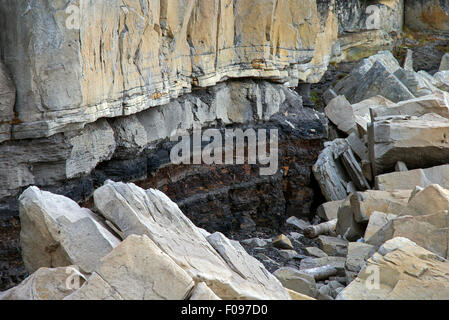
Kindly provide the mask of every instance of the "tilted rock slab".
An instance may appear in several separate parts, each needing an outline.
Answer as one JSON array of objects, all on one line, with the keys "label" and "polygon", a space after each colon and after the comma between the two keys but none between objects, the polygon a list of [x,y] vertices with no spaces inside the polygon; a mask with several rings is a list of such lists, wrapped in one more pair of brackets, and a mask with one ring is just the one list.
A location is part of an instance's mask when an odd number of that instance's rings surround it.
[{"label": "tilted rock slab", "polygon": [[437,166],[425,169],[417,169],[404,172],[396,172],[380,175],[376,177],[376,189],[388,191],[393,191],[397,189],[408,189],[411,187],[419,186],[424,188],[432,184],[438,184],[444,188],[449,188],[449,165],[443,165],[441,166]]},{"label": "tilted rock slab", "polygon": [[[260,264],[260,273],[252,273],[248,265],[254,262],[244,251],[236,251],[233,244],[222,238],[220,242],[214,241],[215,246],[221,242],[220,253],[216,251],[200,231],[181,211],[177,205],[173,202],[162,192],[152,189],[146,191],[132,184],[116,183],[108,181],[104,186],[96,190],[94,194],[95,205],[106,218],[116,224],[126,236],[135,234],[140,235],[146,235],[192,277],[196,283],[203,282],[218,296],[223,299],[289,299],[289,295],[275,277],[267,273]],[[212,235],[210,239],[214,239],[218,235]]]},{"label": "tilted rock slab", "polygon": [[370,160],[373,165],[374,174],[377,175],[393,169],[398,161],[402,161],[411,169],[445,164],[449,156],[449,120],[433,113],[416,118],[408,117],[392,117],[387,119],[375,121],[370,127],[368,131]]},{"label": "tilted rock slab", "polygon": [[374,106],[370,108],[371,118],[373,122],[377,118],[396,115],[411,116],[415,116],[419,117],[429,113],[433,113],[449,119],[449,93],[441,91],[433,94],[414,99],[403,101],[393,105],[385,106]]},{"label": "tilted rock slab", "polygon": [[186,300],[194,286],[194,282],[191,277],[153,242],[146,236],[131,235],[110,253],[102,259],[91,278],[76,292],[66,298],[68,300],[116,299],[131,300]]},{"label": "tilted rock slab", "polygon": [[337,300],[449,300],[449,279],[447,275],[449,272],[449,262],[445,259],[419,246],[415,243],[406,238],[397,237],[384,244],[367,262],[366,266],[360,273],[356,279],[337,296]]},{"label": "tilted rock slab", "polygon": [[399,217],[391,220],[365,241],[378,247],[388,240],[397,237],[405,237],[413,241],[422,247],[443,257],[448,259],[449,241],[449,190],[444,189],[437,185],[432,185],[413,195],[408,204],[402,211]]},{"label": "tilted rock slab", "polygon": [[115,248],[121,242],[101,224],[89,209],[83,208],[73,201],[65,197],[40,190],[36,187],[30,187],[19,197],[21,228],[20,238],[24,263],[28,272],[32,273],[42,267],[60,267],[72,265],[78,265],[81,271],[88,273],[93,272],[99,260]]}]

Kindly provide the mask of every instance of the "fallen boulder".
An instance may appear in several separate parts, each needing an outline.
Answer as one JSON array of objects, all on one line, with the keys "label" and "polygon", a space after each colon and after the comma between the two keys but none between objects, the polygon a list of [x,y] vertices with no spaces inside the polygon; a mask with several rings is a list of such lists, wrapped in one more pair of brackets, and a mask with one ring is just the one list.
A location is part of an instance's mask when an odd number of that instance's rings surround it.
[{"label": "fallen boulder", "polygon": [[429,113],[437,114],[445,118],[449,119],[449,94],[441,91],[433,94],[410,100],[400,102],[396,104],[385,107],[386,106],[375,106],[370,109],[371,120],[374,121],[378,118],[397,115],[408,116],[415,116],[419,117]]},{"label": "fallen boulder", "polygon": [[[223,299],[289,299],[289,295],[275,277],[269,274],[264,270],[260,270],[263,277],[253,282],[253,276],[248,274],[246,269],[238,269],[247,265],[249,257],[245,251],[235,251],[234,244],[226,246],[223,252],[217,252],[200,231],[181,211],[177,205],[161,192],[153,189],[146,191],[131,183],[127,184],[108,181],[104,186],[96,190],[94,194],[94,202],[99,211],[109,220],[113,222],[127,236],[134,234],[147,236],[178,265],[184,269],[195,282],[205,282],[216,295]],[[243,254],[243,264],[234,263],[232,258],[237,256],[241,258]],[[222,255],[226,254],[226,262]],[[257,267],[263,269],[262,265]]]},{"label": "fallen boulder", "polygon": [[426,114],[420,117],[414,118],[407,117],[386,119],[373,122],[368,131],[370,159],[373,167],[374,174],[377,175],[389,171],[393,171],[396,163],[401,160],[411,169],[434,166],[446,163],[449,156],[449,119],[447,119],[435,114]]},{"label": "fallen boulder", "polygon": [[[125,300],[182,300],[187,299],[195,284],[192,278],[153,242],[145,235],[141,236],[131,235],[110,253],[102,259],[93,276],[93,282],[89,279],[80,289],[67,299],[94,299],[101,298],[107,288]],[[107,285],[96,285],[99,279],[103,280]],[[100,289],[99,293],[96,289]]]},{"label": "fallen boulder", "polygon": [[375,186],[377,190],[392,191],[402,189],[409,189],[418,186],[423,188],[432,184],[436,184],[449,189],[449,165],[442,165],[424,169],[417,169],[404,172],[395,172],[377,176],[375,180]]},{"label": "fallen boulder", "polygon": [[42,267],[62,267],[77,264],[82,272],[91,273],[95,268],[100,259],[113,250],[120,242],[100,221],[90,209],[82,208],[75,202],[65,197],[40,190],[36,187],[30,187],[19,197],[21,229],[20,238],[24,263],[27,270],[31,273]]},{"label": "fallen boulder", "polygon": [[360,273],[357,278],[353,281],[337,296],[336,300],[449,300],[449,280],[447,276],[449,272],[449,262],[445,259],[432,253],[406,238],[397,237],[388,241],[368,260],[366,266]]},{"label": "fallen boulder", "polygon": [[278,269],[273,273],[281,283],[286,288],[305,295],[312,297],[316,297],[318,292],[316,286],[315,277],[311,276],[293,268],[287,267]]},{"label": "fallen boulder", "polygon": [[390,221],[398,217],[398,216],[394,214],[390,214],[382,212],[377,211],[373,211],[369,219],[369,222],[366,229],[365,233],[364,238],[366,242],[369,242],[371,237],[372,236],[379,230],[383,227]]}]

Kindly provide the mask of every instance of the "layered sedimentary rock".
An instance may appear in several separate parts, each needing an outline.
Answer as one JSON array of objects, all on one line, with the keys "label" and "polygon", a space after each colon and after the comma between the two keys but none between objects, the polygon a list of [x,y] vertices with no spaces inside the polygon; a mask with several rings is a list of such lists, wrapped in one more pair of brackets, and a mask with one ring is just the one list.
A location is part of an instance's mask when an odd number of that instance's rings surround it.
[{"label": "layered sedimentary rock", "polygon": [[228,78],[257,77],[293,84],[299,80],[316,83],[325,71],[331,56],[331,48],[338,34],[337,18],[331,10],[326,15],[326,20],[322,24],[315,0],[278,2],[273,0],[258,1],[256,5],[247,1],[161,1],[127,1],[111,0],[98,2],[82,1],[76,6],[60,1],[41,0],[34,2],[7,0],[0,5],[0,20],[5,31],[0,38],[5,64],[10,68],[18,93],[15,109],[20,123],[13,126],[13,138],[18,139],[44,137],[83,126],[100,118],[130,115],[157,105],[167,104],[169,100],[191,90],[193,86],[210,86]]}]

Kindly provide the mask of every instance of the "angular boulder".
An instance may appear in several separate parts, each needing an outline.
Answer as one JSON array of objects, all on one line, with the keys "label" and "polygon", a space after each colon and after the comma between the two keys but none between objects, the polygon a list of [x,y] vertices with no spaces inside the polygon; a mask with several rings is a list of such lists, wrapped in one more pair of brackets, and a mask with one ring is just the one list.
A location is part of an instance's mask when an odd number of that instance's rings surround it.
[{"label": "angular boulder", "polygon": [[[218,253],[201,232],[181,211],[177,205],[161,192],[151,189],[146,191],[131,183],[127,184],[108,181],[105,185],[94,192],[94,199],[95,205],[106,218],[114,223],[127,236],[135,234],[140,235],[146,235],[178,265],[184,269],[196,282],[205,282],[216,295],[223,299],[289,299],[289,295],[275,277],[267,275],[263,281],[253,283],[252,278],[246,278],[247,274],[245,270],[234,269],[240,266],[233,259],[244,252],[230,252],[235,249],[233,245],[227,245],[224,252]],[[221,254],[226,254],[227,262]]]},{"label": "angular boulder", "polygon": [[[82,298],[91,300],[101,297],[106,293],[106,296],[116,296],[126,300],[182,300],[187,299],[195,284],[192,278],[180,267],[152,241],[145,235],[141,236],[131,235],[110,253],[102,259],[94,274],[89,279],[72,297],[68,297],[68,299]],[[102,280],[107,284],[98,286],[97,282]]]},{"label": "angular boulder", "polygon": [[432,184],[436,184],[449,189],[449,165],[442,165],[424,169],[417,169],[404,172],[395,172],[377,176],[375,184],[378,190],[392,191],[400,189],[409,189],[418,186],[424,188]]},{"label": "angular boulder", "polygon": [[370,160],[373,166],[373,170],[375,175],[394,170],[395,165],[398,161],[402,161],[411,169],[425,167],[429,167],[446,163],[449,156],[449,120],[438,115],[432,113],[416,118],[405,117],[397,118],[392,118],[373,122],[368,131]]},{"label": "angular boulder", "polygon": [[68,198],[43,191],[36,187],[30,187],[19,197],[21,228],[20,238],[24,263],[27,270],[31,273],[42,267],[60,267],[72,265],[79,265],[81,272],[92,273],[100,259],[113,250],[120,242],[100,221],[93,212],[86,208],[82,208],[75,202]]},{"label": "angular boulder", "polygon": [[445,259],[419,246],[408,239],[399,237],[388,241],[368,260],[366,266],[360,273],[356,279],[337,296],[337,300],[449,300],[449,280],[447,276],[449,272],[449,262]]}]

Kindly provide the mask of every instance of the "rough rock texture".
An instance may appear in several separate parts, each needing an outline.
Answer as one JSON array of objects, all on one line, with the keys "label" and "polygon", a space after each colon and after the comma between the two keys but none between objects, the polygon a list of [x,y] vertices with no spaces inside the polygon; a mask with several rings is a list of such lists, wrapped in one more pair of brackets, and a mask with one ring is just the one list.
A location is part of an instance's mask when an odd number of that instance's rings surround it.
[{"label": "rough rock texture", "polygon": [[[142,180],[138,183],[145,188],[158,188],[178,203],[183,211],[195,224],[212,232],[219,231],[229,235],[231,231],[252,230],[256,227],[277,228],[283,224],[286,218],[293,215],[309,219],[313,213],[316,191],[313,180],[311,167],[316,160],[325,134],[325,123],[323,116],[311,109],[302,107],[302,98],[283,85],[246,79],[241,81],[229,81],[207,89],[196,90],[166,105],[156,107],[129,117],[121,117],[106,121],[103,119],[88,125],[80,131],[31,140],[10,141],[0,144],[0,183],[5,187],[0,189],[0,212],[4,241],[0,243],[2,261],[12,265],[4,275],[4,288],[9,287],[10,277],[16,283],[21,282],[20,253],[17,240],[19,231],[17,225],[18,207],[16,198],[28,185],[37,185],[42,189],[67,196],[76,201],[87,199],[96,188],[109,178],[119,181]],[[260,176],[261,165],[172,165],[169,157],[171,149],[176,143],[167,140],[179,129],[206,128],[219,128],[223,134],[225,125],[227,129],[277,129],[279,133],[279,171],[273,176]],[[68,181],[68,174],[74,177]]]},{"label": "rough rock texture", "polygon": [[417,169],[404,172],[396,172],[380,175],[376,177],[376,188],[380,190],[391,191],[398,189],[408,189],[412,186],[426,187],[432,184],[438,184],[445,188],[449,188],[449,165],[444,165],[423,169]]},{"label": "rough rock texture", "polygon": [[[187,298],[194,286],[194,282],[191,277],[153,242],[148,237],[132,235],[125,240],[109,254],[102,258],[94,274],[94,279],[97,279],[97,275],[108,284],[105,288],[110,288],[116,292],[119,296],[125,300],[183,300]],[[105,290],[103,286],[99,287],[100,293],[93,289],[92,286],[96,286],[95,281],[92,285],[89,278],[85,285],[79,289],[80,293],[76,292],[72,296],[66,299],[94,299],[103,294]]]},{"label": "rough rock texture", "polygon": [[398,161],[402,161],[411,169],[440,165],[446,163],[449,153],[447,137],[449,136],[449,119],[447,119],[435,114],[427,114],[418,118],[402,117],[375,121],[370,128],[368,133],[370,158],[373,165],[373,170],[376,175],[394,169],[395,165]]},{"label": "rough rock texture", "polygon": [[16,96],[16,90],[14,84],[13,84],[8,71],[3,63],[0,60],[0,143],[4,141],[10,140],[11,136],[11,122],[14,118],[14,108]]},{"label": "rough rock texture", "polygon": [[83,208],[68,198],[40,190],[36,187],[30,187],[21,195],[20,200],[21,235],[20,239],[25,267],[31,273],[42,267],[61,267],[71,265],[78,265],[83,272],[91,273],[95,268],[99,260],[115,248],[121,242],[99,222],[94,214],[89,209]]},{"label": "rough rock texture", "polygon": [[351,284],[340,293],[337,299],[342,300],[443,300],[449,299],[449,281],[446,275],[449,271],[449,261],[422,248],[413,242],[405,238],[394,238],[383,245],[367,262],[367,266]]},{"label": "rough rock texture", "polygon": [[[249,265],[256,262],[239,245],[236,249],[228,239],[219,234],[209,236],[207,240],[195,225],[187,218],[183,214],[177,205],[161,192],[153,189],[146,191],[132,184],[114,183],[110,181],[95,191],[94,196],[95,205],[106,218],[116,224],[126,236],[134,234],[146,235],[192,277],[197,282],[204,282],[222,299],[252,298],[261,299],[286,299],[288,295],[277,280],[260,264],[257,267],[259,272],[250,271]],[[242,265],[239,261],[245,261]]]},{"label": "rough rock texture", "polygon": [[6,32],[2,33],[0,41],[6,66],[10,68],[18,93],[16,109],[21,123],[14,126],[13,137],[17,139],[42,137],[82,126],[103,117],[114,117],[133,114],[157,105],[166,104],[169,100],[191,90],[193,86],[209,86],[227,78],[260,77],[293,84],[299,80],[316,82],[321,78],[331,57],[333,44],[338,34],[338,19],[330,10],[322,24],[315,0],[278,2],[273,0],[258,1],[256,5],[246,1],[209,1],[205,3],[177,1],[131,1],[124,4],[117,0],[97,2],[80,1],[78,17],[65,13],[69,4],[44,0],[34,2],[7,0],[0,7],[0,20]]},{"label": "rough rock texture", "polygon": [[68,266],[51,269],[47,268],[40,268],[34,273],[19,285],[4,292],[0,292],[0,300],[61,300],[78,289],[75,286],[71,287],[70,276],[73,275],[79,275],[79,285],[82,285],[84,281],[84,277],[74,266]]},{"label": "rough rock texture", "polygon": [[434,33],[440,33],[449,35],[449,2],[446,0],[410,0],[405,2],[405,25],[411,29],[423,32],[424,31]]}]

